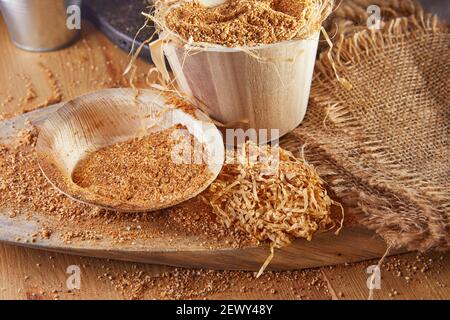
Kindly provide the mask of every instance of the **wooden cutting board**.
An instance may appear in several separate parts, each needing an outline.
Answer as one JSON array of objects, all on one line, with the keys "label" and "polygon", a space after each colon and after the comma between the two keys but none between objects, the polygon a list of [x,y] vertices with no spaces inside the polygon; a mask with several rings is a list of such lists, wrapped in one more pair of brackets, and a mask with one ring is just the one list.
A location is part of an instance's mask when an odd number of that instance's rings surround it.
[{"label": "wooden cutting board", "polygon": [[[26,212],[11,219],[9,210],[0,208],[0,241],[16,245],[80,255],[148,263],[209,269],[258,270],[269,254],[268,246],[251,245],[238,248],[233,248],[222,242],[193,234],[186,233],[181,234],[168,227],[151,240],[138,241],[134,244],[126,243],[117,243],[108,238],[70,243],[63,241],[61,235],[64,230],[54,231],[49,239],[38,239],[34,242],[26,241],[33,234],[38,233],[43,226],[51,222],[51,215],[40,212]],[[386,245],[383,240],[364,227],[356,225],[344,227],[338,237],[332,232],[317,234],[311,242],[301,239],[296,241],[290,246],[276,251],[269,269],[278,270],[286,270],[307,268],[353,262],[381,257],[386,250]],[[30,121],[34,123],[41,121],[50,113],[58,109],[61,105],[53,105],[7,121],[0,122],[0,143],[13,143],[17,137],[17,133],[28,125]],[[153,232],[162,226],[156,225],[147,225]],[[69,220],[66,228],[70,228]],[[400,253],[395,251],[390,254]]]}]

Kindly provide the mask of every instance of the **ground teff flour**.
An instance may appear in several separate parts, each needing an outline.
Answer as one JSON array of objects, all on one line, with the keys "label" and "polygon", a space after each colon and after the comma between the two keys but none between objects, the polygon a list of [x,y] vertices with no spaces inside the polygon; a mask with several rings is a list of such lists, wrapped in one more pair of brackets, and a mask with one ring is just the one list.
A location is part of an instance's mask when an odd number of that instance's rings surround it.
[{"label": "ground teff flour", "polygon": [[[74,171],[72,178],[77,185],[103,197],[136,205],[164,204],[180,198],[189,198],[191,194],[196,194],[208,180],[211,174],[205,161],[182,163],[178,163],[172,157],[176,155],[177,147],[184,146],[192,153],[195,145],[202,145],[183,126],[174,126],[174,127],[151,133],[147,136],[130,140],[104,148],[90,154],[78,164]],[[205,150],[200,150],[204,156]]]},{"label": "ground teff flour", "polygon": [[[323,20],[331,11],[332,1],[316,0],[312,1],[300,0],[231,0],[226,3],[212,8],[207,8],[194,1],[184,3],[171,7],[157,10],[156,19],[162,19],[167,29],[179,35],[183,40],[188,42],[216,44],[231,47],[246,47],[279,42],[288,40],[305,38],[318,31]],[[163,16],[158,18],[158,14]]]}]

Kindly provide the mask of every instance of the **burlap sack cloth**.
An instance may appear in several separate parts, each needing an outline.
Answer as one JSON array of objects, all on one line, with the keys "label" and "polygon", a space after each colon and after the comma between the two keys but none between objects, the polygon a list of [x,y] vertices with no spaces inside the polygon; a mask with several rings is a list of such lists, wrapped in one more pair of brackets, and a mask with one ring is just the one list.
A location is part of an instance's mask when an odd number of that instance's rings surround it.
[{"label": "burlap sack cloth", "polygon": [[378,1],[386,12],[409,17],[392,17],[380,31],[372,31],[360,26],[354,21],[362,15],[345,20],[345,11],[355,15],[355,11],[345,6],[367,8],[366,1],[354,1],[351,5],[347,0],[336,13],[333,28],[340,24],[340,30],[335,38],[335,47],[332,51],[338,74],[352,83],[352,89],[346,90],[337,79],[327,55],[323,53],[317,61],[308,113],[300,127],[286,137],[282,145],[294,152],[305,142],[306,158],[316,166],[333,191],[348,208],[348,214],[356,216],[360,223],[375,231],[394,247],[405,247],[412,250],[424,250],[432,248],[448,249],[450,244],[449,227],[450,204],[449,135],[450,113],[450,35],[448,27],[434,18],[425,14],[411,1],[391,1],[391,6],[398,10],[386,10],[386,2]]}]

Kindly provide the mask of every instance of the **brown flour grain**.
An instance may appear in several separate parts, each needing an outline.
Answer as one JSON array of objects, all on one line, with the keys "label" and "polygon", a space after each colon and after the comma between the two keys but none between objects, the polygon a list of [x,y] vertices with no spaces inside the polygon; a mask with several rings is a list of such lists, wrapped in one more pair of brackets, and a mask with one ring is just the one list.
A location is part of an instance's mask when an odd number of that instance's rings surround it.
[{"label": "brown flour grain", "polygon": [[316,0],[231,0],[226,3],[212,8],[207,8],[196,2],[187,2],[174,7],[163,13],[166,27],[188,42],[217,44],[229,47],[246,46],[254,46],[279,42],[297,38],[307,38],[313,33],[319,31],[321,23],[331,10],[332,2]]},{"label": "brown flour grain", "polygon": [[220,297],[224,294],[228,293],[235,297],[237,295],[241,296],[247,293],[263,293],[268,299],[277,299],[277,289],[283,288],[292,298],[301,299],[310,299],[314,297],[330,296],[327,283],[323,279],[320,270],[310,270],[275,272],[267,271],[259,279],[255,279],[255,273],[244,271],[230,271],[198,270],[178,268],[168,271],[164,271],[156,274],[147,272],[139,268],[134,270],[125,270],[121,273],[113,272],[103,274],[98,278],[108,281],[124,298],[129,300],[142,299],[200,299],[215,298],[215,294]]},{"label": "brown flour grain", "polygon": [[[180,199],[185,199],[196,193],[202,188],[210,177],[211,173],[205,160],[207,156],[203,147],[193,135],[189,133],[185,127],[175,126],[170,128],[151,133],[145,137],[134,139],[103,148],[90,154],[78,164],[73,173],[72,178],[77,185],[104,198],[141,206],[150,206],[171,203]],[[184,159],[178,158],[177,147],[188,147],[192,153],[196,145],[202,146],[202,161],[195,163],[192,158],[184,163],[176,163]]]}]

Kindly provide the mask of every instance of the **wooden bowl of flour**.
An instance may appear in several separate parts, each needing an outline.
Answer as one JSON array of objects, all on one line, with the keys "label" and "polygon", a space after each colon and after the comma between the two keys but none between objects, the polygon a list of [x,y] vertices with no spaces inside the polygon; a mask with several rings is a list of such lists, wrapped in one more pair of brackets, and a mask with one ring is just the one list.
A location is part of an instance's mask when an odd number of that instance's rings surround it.
[{"label": "wooden bowl of flour", "polygon": [[[141,90],[138,95],[131,89],[105,89],[79,97],[67,102],[58,110],[38,125],[39,134],[36,146],[36,151],[39,165],[43,173],[56,189],[75,200],[107,209],[126,212],[145,211],[152,211],[173,206],[196,196],[208,187],[215,179],[221,170],[224,159],[224,148],[221,134],[208,117],[198,110],[193,109],[188,112],[170,102],[156,90]],[[92,188],[78,182],[76,178],[77,168],[87,159],[101,150],[130,141],[139,140],[175,126],[182,126],[201,146],[201,152],[208,156],[199,160],[204,167],[204,178],[194,185],[188,180],[179,193],[171,192],[159,197],[146,193],[146,198],[119,197],[126,185],[119,183],[124,178],[134,178],[146,175],[145,183],[138,183],[144,190],[148,190],[154,181],[158,184],[161,179],[175,180],[169,170],[169,162],[162,163],[163,170],[157,174],[151,169],[158,163],[158,159],[165,159],[185,168],[178,176],[186,177],[189,172],[188,167],[196,165],[197,161],[184,163],[184,158],[179,158],[177,150],[190,156],[196,150],[184,149],[185,145],[178,143],[171,149],[162,149],[163,153],[155,159],[152,150],[159,148],[159,144],[141,147],[122,157],[118,153],[101,163],[95,172],[91,171],[92,175],[107,179],[112,175],[117,179],[107,187],[108,192],[98,192],[99,188]],[[122,164],[120,159],[124,158],[125,163],[130,163],[137,154],[141,155],[137,169],[128,168],[123,176],[114,176]],[[178,137],[171,136],[167,139],[178,141]]]}]

